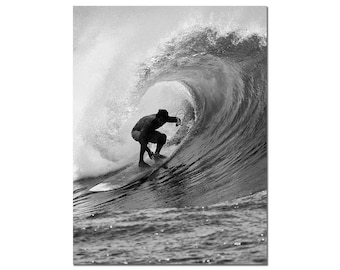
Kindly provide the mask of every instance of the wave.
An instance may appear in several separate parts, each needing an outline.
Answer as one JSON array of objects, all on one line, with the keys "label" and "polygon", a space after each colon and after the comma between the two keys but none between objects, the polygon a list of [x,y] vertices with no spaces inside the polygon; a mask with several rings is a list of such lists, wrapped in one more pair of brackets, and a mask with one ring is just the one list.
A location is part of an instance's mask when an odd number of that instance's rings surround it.
[{"label": "wave", "polygon": [[[233,183],[234,179],[239,182],[252,177],[261,175],[256,182],[241,190],[243,193],[263,189],[266,184],[267,126],[267,52],[266,37],[255,34],[243,36],[235,31],[222,36],[218,31],[210,28],[205,28],[186,33],[171,40],[165,44],[162,52],[142,64],[140,68],[140,78],[137,89],[142,93],[155,84],[165,81],[176,81],[185,86],[193,97],[195,112],[195,122],[188,135],[189,139],[181,147],[171,162],[172,167],[184,166],[185,170],[180,172],[181,177],[192,180],[203,185],[225,186],[226,182]],[[256,168],[261,161],[261,166]]]},{"label": "wave", "polygon": [[[266,189],[267,181],[267,49],[266,36],[255,34],[245,35],[236,31],[223,34],[214,28],[206,27],[200,27],[186,31],[165,43],[159,53],[142,62],[139,66],[137,74],[138,79],[129,98],[131,115],[117,114],[116,102],[109,106],[115,113],[111,121],[117,124],[114,120],[123,115],[129,120],[121,121],[121,126],[109,135],[107,130],[101,134],[106,140],[111,137],[110,144],[115,146],[113,153],[123,153],[126,157],[119,165],[124,166],[138,160],[138,145],[130,137],[131,126],[143,115],[159,108],[167,108],[171,114],[180,115],[183,121],[181,128],[168,127],[162,131],[167,133],[169,140],[165,148],[171,149],[172,156],[167,168],[160,169],[157,173],[157,179],[161,179],[161,183],[172,183],[162,195],[169,198],[162,201],[174,200],[176,194],[182,199],[173,206],[210,204],[255,193]],[[114,161],[108,149],[98,143],[96,147],[103,159]],[[142,207],[141,202],[135,198],[134,207]],[[104,174],[101,168],[95,176]],[[97,136],[101,129],[96,126]],[[184,203],[183,192],[187,195]],[[105,172],[113,169],[106,168]]]},{"label": "wave", "polygon": [[[74,70],[74,165],[73,204],[74,264],[154,264],[165,263],[262,264],[267,261],[266,245],[267,231],[266,217],[267,203],[267,40],[265,32],[266,8],[202,7],[182,7],[90,8],[80,7],[75,15]],[[150,171],[141,171],[138,166],[139,144],[131,138],[131,130],[140,117],[157,112],[160,109],[167,109],[170,115],[180,117],[183,123],[178,127],[170,123],[158,129],[167,135],[168,140],[161,152],[169,157],[166,163]],[[160,251],[150,257],[142,247],[156,245]],[[145,154],[145,162],[152,164],[151,160]],[[116,242],[113,250],[112,239]],[[150,144],[152,151],[156,145]],[[117,253],[117,248],[124,251]]]}]

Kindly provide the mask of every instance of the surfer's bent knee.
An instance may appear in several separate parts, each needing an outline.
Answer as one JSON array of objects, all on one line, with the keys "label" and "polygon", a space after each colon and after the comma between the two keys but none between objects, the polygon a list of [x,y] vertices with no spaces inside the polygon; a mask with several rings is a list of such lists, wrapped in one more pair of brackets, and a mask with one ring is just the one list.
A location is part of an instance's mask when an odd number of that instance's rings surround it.
[{"label": "surfer's bent knee", "polygon": [[159,137],[159,143],[161,144],[165,144],[167,137],[165,134],[161,134]]}]

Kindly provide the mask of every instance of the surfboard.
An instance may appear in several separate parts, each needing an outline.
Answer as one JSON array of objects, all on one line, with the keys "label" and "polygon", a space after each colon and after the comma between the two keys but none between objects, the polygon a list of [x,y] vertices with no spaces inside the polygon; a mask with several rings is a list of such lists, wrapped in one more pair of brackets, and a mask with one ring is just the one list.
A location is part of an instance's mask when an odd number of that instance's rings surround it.
[{"label": "surfboard", "polygon": [[150,176],[161,168],[166,167],[166,163],[170,160],[167,158],[153,160],[153,164],[149,167],[138,167],[137,165],[130,167],[118,174],[108,179],[103,182],[96,185],[88,191],[95,192],[103,192],[122,189],[122,188],[126,188],[135,182],[141,179],[144,179]]},{"label": "surfboard", "polygon": [[120,186],[118,185],[114,185],[113,183],[103,182],[105,183],[101,183],[91,188],[89,191],[94,192],[101,192],[108,191],[120,188]]}]

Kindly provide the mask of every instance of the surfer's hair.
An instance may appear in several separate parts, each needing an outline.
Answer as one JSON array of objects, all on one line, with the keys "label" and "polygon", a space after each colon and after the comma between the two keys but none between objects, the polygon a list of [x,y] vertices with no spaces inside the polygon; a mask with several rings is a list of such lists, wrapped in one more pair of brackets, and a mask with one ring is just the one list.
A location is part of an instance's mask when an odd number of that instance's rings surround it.
[{"label": "surfer's hair", "polygon": [[167,118],[169,116],[167,110],[161,109],[160,109],[156,115],[157,118],[161,118],[162,117]]}]

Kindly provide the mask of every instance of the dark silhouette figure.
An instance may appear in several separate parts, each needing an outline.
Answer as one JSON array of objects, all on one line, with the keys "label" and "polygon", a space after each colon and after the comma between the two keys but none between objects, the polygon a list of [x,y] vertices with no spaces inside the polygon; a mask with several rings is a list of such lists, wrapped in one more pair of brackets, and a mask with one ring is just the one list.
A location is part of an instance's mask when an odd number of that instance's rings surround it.
[{"label": "dark silhouette figure", "polygon": [[[157,114],[148,115],[140,119],[137,123],[132,130],[131,134],[134,140],[138,141],[141,145],[139,162],[139,167],[149,167],[149,165],[143,161],[143,157],[146,150],[151,159],[156,158],[154,159],[165,158],[165,156],[161,155],[160,152],[162,148],[166,141],[167,136],[155,130],[162,126],[167,122],[180,124],[180,119],[176,117],[169,116],[167,111],[160,109]],[[154,154],[147,146],[149,142],[153,143],[157,143],[157,148]]]}]

